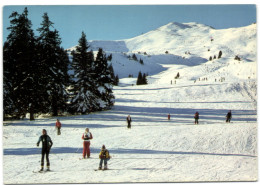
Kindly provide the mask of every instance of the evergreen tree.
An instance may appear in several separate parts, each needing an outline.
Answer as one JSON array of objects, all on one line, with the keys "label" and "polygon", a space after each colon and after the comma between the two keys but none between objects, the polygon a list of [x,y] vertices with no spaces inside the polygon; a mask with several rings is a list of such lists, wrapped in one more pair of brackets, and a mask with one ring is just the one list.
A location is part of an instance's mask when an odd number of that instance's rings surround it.
[{"label": "evergreen tree", "polygon": [[111,61],[112,59],[112,54],[110,54],[107,58],[108,61]]},{"label": "evergreen tree", "polygon": [[141,71],[139,71],[137,80],[136,85],[142,85],[143,83],[143,77]]},{"label": "evergreen tree", "polygon": [[69,78],[68,71],[69,59],[67,54],[61,46],[61,40],[57,30],[50,30],[54,23],[50,21],[47,13],[44,13],[43,18],[43,22],[41,23],[41,27],[37,29],[39,31],[40,35],[38,39],[39,45],[39,51],[42,55],[40,57],[42,74],[44,74],[42,82],[45,86],[45,91],[49,92],[46,98],[45,96],[46,112],[51,112],[53,116],[58,116],[58,110],[66,110],[66,104],[68,97],[68,93],[67,95],[66,88],[69,83]]},{"label": "evergreen tree", "polygon": [[133,60],[137,61],[138,60],[136,55],[134,54],[133,53],[132,58]]},{"label": "evergreen tree", "polygon": [[44,96],[42,96],[44,92],[40,82],[41,75],[39,72],[40,65],[37,59],[37,53],[36,46],[37,46],[33,31],[31,27],[32,26],[31,22],[28,18],[28,11],[26,7],[21,15],[14,11],[10,16],[10,27],[7,28],[10,32],[5,43],[4,42],[3,55],[4,79],[4,114],[6,114],[19,118],[29,112],[30,114],[30,120],[34,120],[34,114],[40,112],[42,107],[41,101]]},{"label": "evergreen tree", "polygon": [[91,112],[98,110],[100,106],[98,100],[99,100],[96,80],[94,78],[93,63],[94,61],[93,52],[89,52],[87,51],[89,47],[88,42],[87,44],[86,36],[83,31],[80,40],[79,38],[79,43],[75,51],[72,51],[72,68],[74,71],[73,78],[73,82],[70,89],[71,96],[70,103],[70,113],[79,113],[83,114]]},{"label": "evergreen tree", "polygon": [[142,59],[140,57],[139,63],[143,65],[144,63]]},{"label": "evergreen tree", "polygon": [[146,74],[144,72],[142,79],[142,84],[146,85],[147,84],[148,84],[146,76]]},{"label": "evergreen tree", "polygon": [[219,51],[218,59],[221,58],[222,54],[222,51]]},{"label": "evergreen tree", "polygon": [[118,86],[119,82],[119,78],[118,75],[116,75],[114,85],[117,86]]},{"label": "evergreen tree", "polygon": [[179,71],[175,77],[175,79],[181,78],[180,77]]},{"label": "evergreen tree", "polygon": [[114,81],[114,77],[112,65],[108,65],[107,59],[105,54],[103,52],[102,48],[99,48],[94,65],[95,75],[95,79],[98,86],[99,95],[98,95],[100,98],[100,103],[101,109],[106,109],[111,107],[114,103],[114,97],[112,89],[113,88],[112,85]]}]

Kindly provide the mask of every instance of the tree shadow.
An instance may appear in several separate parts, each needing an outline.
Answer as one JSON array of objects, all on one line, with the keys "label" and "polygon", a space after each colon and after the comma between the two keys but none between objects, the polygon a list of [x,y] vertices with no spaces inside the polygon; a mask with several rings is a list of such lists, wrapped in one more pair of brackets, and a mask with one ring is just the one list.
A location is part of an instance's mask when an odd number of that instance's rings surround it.
[{"label": "tree shadow", "polygon": [[[257,156],[245,154],[232,154],[218,153],[198,152],[172,151],[155,150],[145,149],[130,149],[119,148],[115,149],[108,149],[110,153],[110,155],[113,154],[141,154],[162,155],[166,155],[164,154],[173,155],[200,155],[219,156],[225,156],[246,157],[257,157]],[[41,148],[11,148],[7,149],[4,149],[4,155],[32,155],[41,154]],[[82,147],[78,148],[74,147],[53,147],[51,150],[50,155],[55,154],[64,154],[81,153],[82,149]],[[97,154],[100,152],[100,148],[90,147],[91,153],[93,154]],[[140,158],[131,158],[133,157],[125,158],[117,158],[120,159],[147,159],[150,157],[152,159],[154,158],[150,156],[147,158],[146,157]],[[162,159],[160,158],[156,157],[159,159]]]}]

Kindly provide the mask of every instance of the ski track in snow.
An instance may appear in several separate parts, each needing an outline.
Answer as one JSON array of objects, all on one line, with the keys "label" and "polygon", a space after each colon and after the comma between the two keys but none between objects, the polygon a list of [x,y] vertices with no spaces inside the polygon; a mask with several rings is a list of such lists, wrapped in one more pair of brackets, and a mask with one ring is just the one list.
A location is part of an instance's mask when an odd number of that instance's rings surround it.
[{"label": "ski track in snow", "polygon": [[[236,181],[257,181],[257,115],[256,111],[257,93],[256,63],[254,59],[255,55],[251,51],[255,51],[254,41],[250,41],[245,50],[239,50],[243,55],[249,57],[239,62],[235,61],[228,54],[236,53],[241,45],[245,45],[244,41],[216,40],[216,44],[209,43],[200,33],[206,34],[211,33],[215,38],[222,35],[235,37],[233,33],[236,29],[218,31],[198,25],[199,33],[193,32],[193,37],[186,38],[184,43],[180,36],[185,36],[183,29],[193,29],[193,23],[184,25],[172,23],[156,30],[135,38],[124,41],[97,41],[93,42],[92,48],[98,48],[100,44],[106,44],[106,51],[113,53],[112,63],[120,77],[120,86],[113,88],[116,99],[115,105],[111,110],[84,115],[59,117],[62,124],[61,135],[57,136],[55,128],[56,117],[41,117],[33,121],[23,120],[5,122],[3,128],[3,176],[5,184],[50,183],[90,183],[145,182],[197,182]],[[159,34],[161,39],[163,34],[176,37],[170,44],[182,42],[184,46],[188,43],[199,46],[199,42],[208,47],[197,48],[190,46],[191,55],[183,59],[178,52],[184,53],[188,49],[182,48],[172,48],[177,54],[168,55],[162,54],[170,46],[158,47],[161,51],[153,50],[151,56],[137,54],[137,58],[144,57],[145,65],[141,66],[127,59],[125,55],[132,51],[148,51],[153,46],[151,37]],[[51,172],[33,173],[40,169],[41,147],[37,148],[36,144],[43,128],[47,129],[48,134],[52,139],[54,144],[50,154]],[[87,126],[94,137],[91,143],[91,159],[81,159],[83,144],[81,138],[83,132]],[[98,168],[99,162],[98,155],[103,144],[105,144],[112,157],[108,164],[109,171],[94,171]],[[223,58],[211,61],[207,61],[195,54],[209,47],[223,50]],[[138,74],[137,67],[149,73],[147,86],[135,86],[136,78],[125,78],[130,74]],[[229,109],[233,111],[231,123],[225,123],[225,117]],[[252,25],[237,31],[243,38],[250,34],[241,34],[247,30],[254,29]],[[127,129],[126,117],[129,113],[132,118],[132,129]],[[199,125],[194,125],[194,114],[197,110],[200,114]],[[178,71],[181,79],[174,79]],[[171,113],[171,120],[167,120],[167,115]],[[201,53],[205,59],[208,53]],[[171,32],[172,28],[176,32]]]}]

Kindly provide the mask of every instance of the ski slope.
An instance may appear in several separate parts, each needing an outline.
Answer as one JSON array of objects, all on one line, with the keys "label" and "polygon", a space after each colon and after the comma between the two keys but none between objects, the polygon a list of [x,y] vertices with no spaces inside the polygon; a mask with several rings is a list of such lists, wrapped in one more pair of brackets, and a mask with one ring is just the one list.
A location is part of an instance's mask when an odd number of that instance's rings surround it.
[{"label": "ski slope", "polygon": [[[257,158],[257,74],[256,51],[256,25],[251,25],[247,27],[218,30],[196,23],[171,23],[160,28],[134,38],[120,41],[91,41],[90,45],[95,52],[101,45],[108,54],[113,53],[112,62],[115,72],[120,78],[120,85],[114,88],[114,93],[116,98],[115,105],[112,110],[84,115],[58,117],[62,124],[61,135],[57,136],[54,126],[57,118],[40,116],[34,121],[23,120],[5,122],[3,128],[3,176],[5,184],[50,183],[104,183],[147,182],[181,182],[256,181],[258,177]],[[48,134],[52,139],[54,144],[50,154],[51,172],[41,173],[33,173],[40,169],[40,148],[35,147],[43,128],[47,129]],[[81,159],[83,143],[81,137],[86,127],[90,128],[93,138],[91,142],[91,159]],[[98,155],[104,143],[113,158],[108,162],[109,171],[94,171],[98,168],[99,162]],[[139,71],[148,73],[148,85],[136,86],[136,78]],[[145,60],[143,65],[126,57],[133,53]],[[208,61],[209,56],[213,54],[217,55],[220,49],[223,53],[222,58]],[[225,115],[231,109],[233,116],[231,123],[225,123]],[[126,118],[129,113],[132,118],[132,129],[127,129]],[[194,125],[194,114],[197,110],[200,114],[199,125]],[[233,60],[237,53],[241,57],[241,61]],[[179,71],[180,79],[173,79]],[[167,114],[171,114],[171,120],[167,120]],[[128,78],[128,74],[133,74],[134,78]],[[166,49],[170,54],[165,54]]]}]

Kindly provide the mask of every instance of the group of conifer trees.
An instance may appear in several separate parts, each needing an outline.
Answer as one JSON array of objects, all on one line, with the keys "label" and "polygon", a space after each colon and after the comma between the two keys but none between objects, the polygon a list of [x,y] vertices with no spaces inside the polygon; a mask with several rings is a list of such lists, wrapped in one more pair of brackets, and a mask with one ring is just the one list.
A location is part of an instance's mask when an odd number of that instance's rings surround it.
[{"label": "group of conifer trees", "polygon": [[61,46],[61,39],[58,32],[53,26],[54,23],[50,21],[47,13],[44,13],[41,25],[37,30],[40,36],[35,36],[31,22],[28,17],[28,11],[26,7],[22,13],[14,12],[10,15],[10,25],[8,29],[10,32],[3,46],[3,89],[4,111],[4,117],[21,118],[30,112],[30,120],[33,120],[35,114],[50,114],[57,117],[58,113],[68,112],[75,114],[82,114],[111,108],[114,103],[114,98],[112,90],[112,85],[114,82],[114,74],[112,64],[107,62],[107,58],[102,49],[99,49],[97,56],[95,58],[92,51],[88,51],[89,47],[84,31],[75,50],[71,52],[72,60],[71,62],[67,53]]}]

